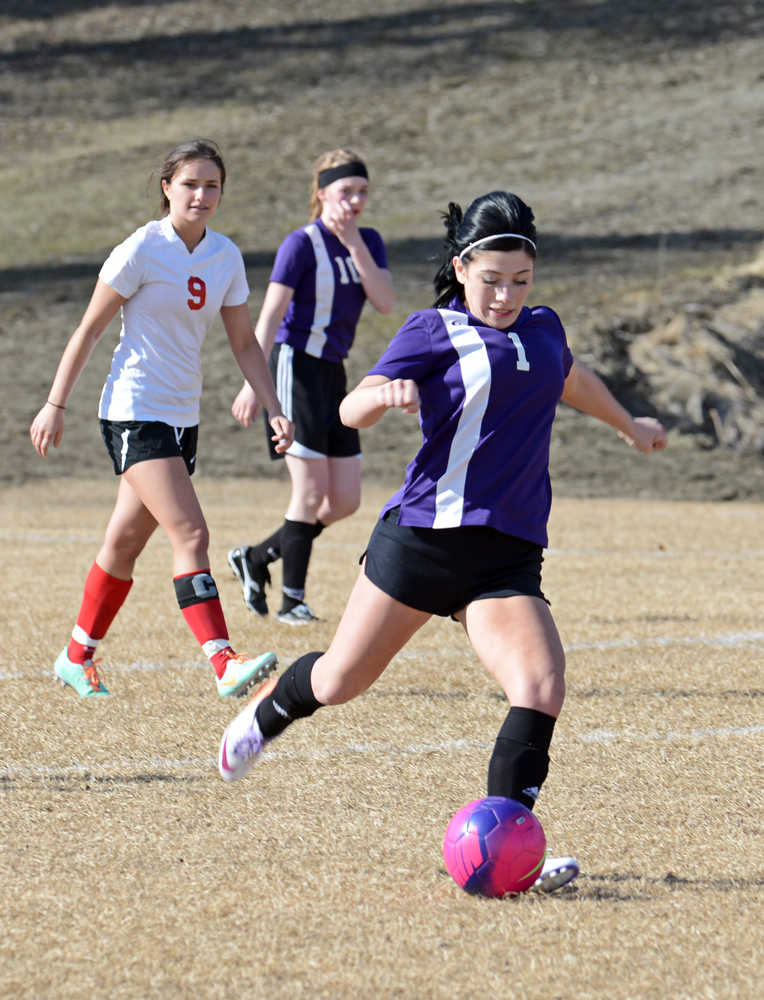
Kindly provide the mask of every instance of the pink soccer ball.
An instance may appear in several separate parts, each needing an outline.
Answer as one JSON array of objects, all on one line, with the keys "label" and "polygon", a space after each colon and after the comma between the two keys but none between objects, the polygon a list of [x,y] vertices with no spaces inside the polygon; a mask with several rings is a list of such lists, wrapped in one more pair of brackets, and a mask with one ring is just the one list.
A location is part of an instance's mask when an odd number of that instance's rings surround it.
[{"label": "pink soccer ball", "polygon": [[468,803],[452,817],[446,831],[443,844],[443,856],[448,873],[466,892],[493,898],[524,892],[531,887],[541,872],[546,852],[546,838],[541,824],[531,811],[515,800],[498,796],[490,796]]}]

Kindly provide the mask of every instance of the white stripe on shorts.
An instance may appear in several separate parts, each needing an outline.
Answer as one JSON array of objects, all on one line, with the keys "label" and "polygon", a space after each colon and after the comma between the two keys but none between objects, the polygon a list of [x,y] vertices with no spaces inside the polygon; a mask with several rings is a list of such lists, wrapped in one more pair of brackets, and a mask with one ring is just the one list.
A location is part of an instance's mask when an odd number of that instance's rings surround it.
[{"label": "white stripe on shorts", "polygon": [[293,360],[294,352],[292,347],[286,343],[282,343],[279,348],[276,373],[276,389],[278,398],[285,416],[289,421],[293,422],[293,401],[292,397],[293,385]]},{"label": "white stripe on shorts", "polygon": [[128,441],[130,430],[126,428],[122,433],[121,437],[122,441],[121,456],[121,469],[124,473],[125,468],[125,464],[129,446]]}]

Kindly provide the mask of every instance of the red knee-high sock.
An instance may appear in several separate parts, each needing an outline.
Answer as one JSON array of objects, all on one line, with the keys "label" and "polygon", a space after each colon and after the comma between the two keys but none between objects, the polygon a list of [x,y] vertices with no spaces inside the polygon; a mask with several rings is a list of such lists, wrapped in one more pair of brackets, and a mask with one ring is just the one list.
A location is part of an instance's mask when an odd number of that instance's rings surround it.
[{"label": "red knee-high sock", "polygon": [[173,578],[177,600],[185,620],[210,661],[218,678],[223,675],[228,660],[234,655],[229,640],[227,627],[215,583],[208,569],[201,569],[192,573],[180,575]]},{"label": "red knee-high sock", "polygon": [[68,647],[68,655],[71,662],[82,663],[91,659],[98,643],[106,634],[114,618],[124,602],[132,586],[132,580],[123,580],[109,574],[94,561],[85,580],[83,598]]}]

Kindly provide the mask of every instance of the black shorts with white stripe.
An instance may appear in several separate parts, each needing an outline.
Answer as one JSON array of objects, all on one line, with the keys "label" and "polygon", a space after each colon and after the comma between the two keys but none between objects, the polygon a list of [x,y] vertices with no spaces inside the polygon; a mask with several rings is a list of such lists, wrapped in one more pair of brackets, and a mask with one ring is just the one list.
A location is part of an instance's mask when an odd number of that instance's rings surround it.
[{"label": "black shorts with white stripe", "polygon": [[195,468],[198,436],[198,425],[190,427],[174,427],[160,421],[115,421],[100,419],[101,433],[113,464],[116,475],[120,475],[132,465],[149,459],[180,457],[184,460],[189,475],[193,474]]},{"label": "black shorts with white stripe", "polygon": [[[339,417],[339,406],[347,391],[345,370],[342,362],[333,362],[311,356],[286,344],[276,344],[269,360],[270,370],[284,415],[295,424],[295,439],[287,454],[305,458],[340,457],[359,456],[361,452],[360,437],[357,430],[343,425]],[[265,412],[266,437],[272,460],[283,456],[276,453],[271,437],[272,432]]]}]

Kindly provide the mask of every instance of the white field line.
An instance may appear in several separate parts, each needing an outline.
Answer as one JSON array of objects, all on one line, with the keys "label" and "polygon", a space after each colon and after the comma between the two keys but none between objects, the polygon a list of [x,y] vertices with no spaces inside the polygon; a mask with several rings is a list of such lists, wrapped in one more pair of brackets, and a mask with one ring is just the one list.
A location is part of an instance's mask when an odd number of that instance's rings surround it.
[{"label": "white field line", "polygon": [[[144,758],[81,761],[62,765],[32,765],[11,761],[0,767],[0,779],[39,777],[47,778],[112,776],[116,773],[143,773],[148,770],[169,771],[207,771],[216,769],[216,758],[190,756],[183,759],[148,756]],[[275,751],[265,751],[263,760],[320,761],[335,757],[370,756],[415,756],[434,753],[450,754],[477,749],[484,751],[490,750],[493,743],[469,739],[462,739],[431,743],[400,745],[389,743],[363,743],[305,751],[291,751],[282,747]],[[645,744],[718,742],[728,738],[755,737],[764,734],[764,724],[740,727],[706,727],[682,731],[674,730],[645,732],[601,730],[593,730],[580,736],[555,738],[555,743],[568,745],[600,743]]]},{"label": "white field line", "polygon": [[[570,643],[563,646],[566,653],[588,650],[605,650],[619,648],[636,648],[646,646],[668,647],[678,645],[703,645],[722,648],[739,648],[764,643],[764,632],[754,631],[719,635],[644,637],[639,638],[623,637],[587,642]],[[397,658],[412,659],[422,655],[420,651],[403,649],[397,654]],[[460,652],[455,648],[446,648],[443,652]]]},{"label": "white field line", "polygon": [[[581,558],[604,557],[611,561],[614,555],[619,555],[642,559],[671,560],[687,558],[700,558],[707,559],[710,553],[717,558],[760,561],[764,556],[764,549],[737,549],[733,551],[709,553],[708,549],[696,550],[660,550],[662,549],[616,551],[611,548],[558,548],[551,546],[546,551],[545,558]],[[11,528],[0,528],[0,540],[45,544],[84,542],[101,543],[104,533],[96,534],[76,530],[42,529],[15,530]],[[350,549],[362,551],[366,541],[341,541],[330,538],[320,544],[340,549]]]},{"label": "white field line", "polygon": [[18,542],[47,544],[81,542],[99,543],[103,538],[103,533],[97,534],[75,531],[60,533],[42,530],[26,531],[14,531],[6,529],[0,529],[0,540]]},{"label": "white field line", "polygon": [[[590,642],[571,643],[564,647],[566,653],[589,650],[604,650],[622,648],[686,646],[703,645],[720,648],[740,648],[764,643],[764,632],[754,631],[713,636],[661,637],[631,638],[623,637]],[[109,665],[108,670],[115,673],[150,672],[168,669],[168,664],[141,660],[127,665]],[[209,664],[199,660],[175,666],[171,669],[200,669],[209,670]],[[402,649],[395,658],[406,659],[415,659],[424,655],[420,650]],[[25,674],[0,670],[0,681],[22,680]],[[462,654],[462,649],[446,647],[441,651]],[[52,675],[52,667],[39,672],[44,675]]]},{"label": "white field line", "polygon": [[588,642],[571,643],[565,647],[565,652],[570,652],[582,650],[603,650],[617,648],[627,648],[643,646],[654,646],[665,647],[675,645],[706,645],[718,647],[733,648],[764,642],[764,632],[743,632],[725,635],[711,636],[669,637],[621,638]]},{"label": "white field line", "polygon": [[764,555],[764,550],[747,549],[728,552],[712,552],[708,550],[625,550],[593,548],[577,548],[563,549],[550,547],[544,552],[545,560],[558,557],[567,558],[579,558],[604,557],[611,560],[616,556],[623,557],[645,559],[668,560],[699,558],[707,559],[710,555],[716,558],[748,560],[752,559],[761,560]]}]

